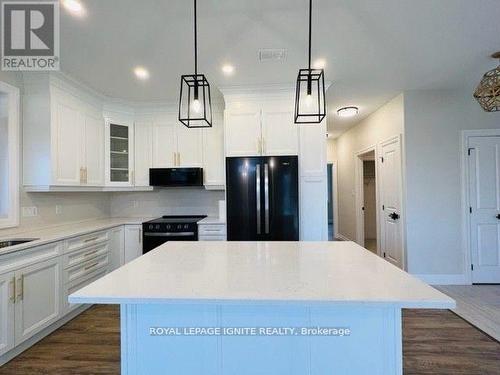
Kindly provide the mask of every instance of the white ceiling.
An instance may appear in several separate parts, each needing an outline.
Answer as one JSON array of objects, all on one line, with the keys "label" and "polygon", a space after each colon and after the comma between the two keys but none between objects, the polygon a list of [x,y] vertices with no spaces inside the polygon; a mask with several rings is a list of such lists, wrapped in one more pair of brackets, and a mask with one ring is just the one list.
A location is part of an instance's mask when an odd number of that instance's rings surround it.
[{"label": "white ceiling", "polygon": [[[314,0],[313,55],[327,59],[326,79],[333,82],[328,94],[328,102],[331,112],[344,105],[358,105],[362,118],[402,91],[416,89],[470,87],[471,92],[483,73],[497,64],[487,56],[500,49],[500,0]],[[193,73],[193,25],[191,0],[83,0],[87,15],[78,19],[62,10],[61,31],[61,62],[62,70],[100,92],[112,97],[138,101],[158,101],[175,100],[178,95],[180,75]],[[205,73],[213,86],[293,83],[299,68],[306,67],[308,0],[198,0],[199,36],[199,71]],[[284,62],[258,63],[258,48],[286,48],[287,56]],[[328,130],[337,135],[360,119],[344,120],[332,115]],[[151,79],[145,82],[139,82],[131,72],[135,65],[142,65],[150,69]],[[221,71],[221,65],[228,61],[236,67],[234,75],[226,78]]]}]

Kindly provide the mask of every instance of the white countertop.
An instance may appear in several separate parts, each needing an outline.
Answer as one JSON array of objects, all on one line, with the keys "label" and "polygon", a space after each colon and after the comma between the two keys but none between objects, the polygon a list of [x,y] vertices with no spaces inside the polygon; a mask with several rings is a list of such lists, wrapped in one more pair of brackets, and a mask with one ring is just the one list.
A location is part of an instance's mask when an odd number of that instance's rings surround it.
[{"label": "white countertop", "polygon": [[352,242],[168,242],[69,296],[70,303],[138,304],[151,303],[270,303],[318,303],[373,304],[406,308],[452,308],[456,305],[452,299]]},{"label": "white countertop", "polygon": [[218,217],[214,216],[209,216],[205,218],[197,222],[199,223],[196,224],[211,224],[222,225],[226,223],[226,220],[222,220]]},{"label": "white countertop", "polygon": [[66,224],[36,229],[32,231],[25,231],[13,233],[5,236],[0,236],[0,241],[15,238],[37,238],[37,240],[23,244],[0,249],[0,255],[16,252],[41,245],[66,239],[82,235],[96,231],[109,229],[115,227],[126,224],[141,224],[145,221],[151,220],[153,218],[103,218],[70,223]]}]

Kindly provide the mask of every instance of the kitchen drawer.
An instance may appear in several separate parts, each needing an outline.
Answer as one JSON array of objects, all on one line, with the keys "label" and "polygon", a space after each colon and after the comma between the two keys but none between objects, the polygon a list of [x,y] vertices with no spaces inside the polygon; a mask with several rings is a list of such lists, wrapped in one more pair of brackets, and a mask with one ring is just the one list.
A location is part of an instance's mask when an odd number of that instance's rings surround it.
[{"label": "kitchen drawer", "polygon": [[109,239],[109,231],[103,231],[101,232],[97,232],[86,235],[73,238],[66,241],[65,253],[68,253],[97,244],[108,241]]},{"label": "kitchen drawer", "polygon": [[65,284],[73,282],[73,281],[88,275],[98,270],[103,270],[107,272],[107,267],[109,263],[109,255],[105,253],[105,255],[92,259],[84,263],[74,267],[64,270],[64,282]]},{"label": "kitchen drawer", "polygon": [[73,267],[85,262],[96,257],[109,253],[109,246],[107,242],[103,244],[95,245],[83,248],[83,249],[66,254],[63,257],[63,268],[65,269]]},{"label": "kitchen drawer", "polygon": [[201,236],[205,235],[214,236],[225,236],[226,234],[226,225],[224,224],[200,224],[198,228],[199,234]]},{"label": "kitchen drawer", "polygon": [[62,254],[63,246],[63,242],[55,242],[48,244],[37,246],[24,250],[3,255],[0,256],[0,274],[5,273],[29,266],[30,265],[39,263],[52,258],[60,256]]},{"label": "kitchen drawer", "polygon": [[68,297],[73,293],[95,281],[99,279],[107,274],[107,268],[102,269],[98,269],[94,271],[89,274],[74,280],[65,286],[63,298],[64,298],[62,305],[64,309],[65,314],[82,305],[80,304],[70,304],[68,301]]},{"label": "kitchen drawer", "polygon": [[217,236],[209,235],[202,235],[197,239],[200,241],[226,241],[226,236],[221,236],[215,235]]}]

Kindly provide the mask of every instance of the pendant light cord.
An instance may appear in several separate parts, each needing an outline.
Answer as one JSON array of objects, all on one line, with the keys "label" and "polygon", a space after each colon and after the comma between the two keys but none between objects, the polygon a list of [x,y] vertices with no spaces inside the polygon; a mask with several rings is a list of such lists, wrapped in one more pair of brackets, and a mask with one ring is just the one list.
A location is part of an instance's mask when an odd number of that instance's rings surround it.
[{"label": "pendant light cord", "polygon": [[194,42],[195,62],[195,74],[197,77],[197,0],[194,0]]},{"label": "pendant light cord", "polygon": [[310,0],[309,3],[309,58],[308,62],[309,66],[309,70],[311,70],[311,53],[312,35],[312,0]]}]

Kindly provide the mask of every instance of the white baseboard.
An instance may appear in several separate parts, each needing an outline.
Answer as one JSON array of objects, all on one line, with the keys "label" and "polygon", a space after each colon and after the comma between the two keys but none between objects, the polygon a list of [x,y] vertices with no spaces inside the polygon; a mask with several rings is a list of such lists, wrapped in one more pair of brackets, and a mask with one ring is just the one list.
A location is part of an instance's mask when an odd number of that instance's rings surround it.
[{"label": "white baseboard", "polygon": [[467,279],[466,274],[414,274],[414,276],[431,285],[470,285],[470,283]]},{"label": "white baseboard", "polygon": [[338,238],[344,241],[353,241],[353,240],[345,236],[340,233],[337,233],[336,236],[336,238]]}]

